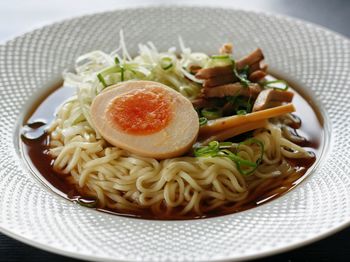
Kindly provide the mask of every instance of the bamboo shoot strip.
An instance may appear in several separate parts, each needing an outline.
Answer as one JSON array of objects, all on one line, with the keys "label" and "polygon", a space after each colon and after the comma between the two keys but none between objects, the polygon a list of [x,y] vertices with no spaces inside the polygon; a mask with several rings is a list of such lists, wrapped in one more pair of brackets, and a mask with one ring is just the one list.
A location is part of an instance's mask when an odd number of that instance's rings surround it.
[{"label": "bamboo shoot strip", "polygon": [[226,129],[220,131],[206,138],[200,140],[205,140],[200,144],[202,145],[206,145],[210,143],[212,141],[224,141],[235,136],[245,133],[249,131],[264,127],[267,123],[266,119],[258,121],[249,123],[242,125],[236,126]]},{"label": "bamboo shoot strip", "polygon": [[290,113],[295,111],[295,106],[291,103],[288,104],[251,113],[244,115],[236,115],[217,119],[208,121],[209,122],[201,127],[200,126],[199,133],[202,136],[210,136],[215,134],[222,130],[245,124],[275,117],[285,114]]}]

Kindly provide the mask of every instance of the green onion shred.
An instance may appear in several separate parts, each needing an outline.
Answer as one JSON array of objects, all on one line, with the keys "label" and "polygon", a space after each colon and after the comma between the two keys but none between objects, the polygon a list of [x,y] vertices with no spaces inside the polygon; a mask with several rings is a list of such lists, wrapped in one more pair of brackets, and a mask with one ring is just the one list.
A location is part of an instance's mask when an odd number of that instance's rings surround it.
[{"label": "green onion shred", "polygon": [[266,81],[261,83],[261,85],[265,88],[272,88],[276,90],[284,91],[288,90],[289,87],[287,82],[283,80],[274,80],[270,81]]},{"label": "green onion shred", "polygon": [[112,66],[103,70],[99,73],[97,75],[98,80],[100,81],[103,86],[103,87],[107,87],[109,85],[106,80],[105,77],[109,75],[109,74],[118,73],[120,70],[119,66]]},{"label": "green onion shred", "polygon": [[212,141],[206,146],[195,148],[194,153],[195,157],[226,157],[230,159],[235,162],[237,169],[242,175],[247,176],[253,174],[258,167],[261,163],[263,158],[264,151],[264,147],[263,143],[259,140],[254,138],[250,138],[238,144],[237,149],[238,153],[241,145],[250,145],[255,144],[259,146],[260,150],[260,156],[256,162],[249,161],[242,158],[236,152],[236,154],[230,150],[233,146],[233,142],[224,142]]},{"label": "green onion shred", "polygon": [[253,104],[251,102],[251,98],[250,96],[248,100],[239,96],[228,96],[227,98],[226,96],[226,101],[232,104],[237,115],[244,115],[248,113],[251,113],[252,111]]},{"label": "green onion shred", "polygon": [[245,110],[239,110],[235,113],[238,115],[246,115],[247,113],[247,111]]},{"label": "green onion shred", "polygon": [[103,86],[103,87],[107,87],[108,86],[102,74],[100,73],[96,75],[98,76],[97,77],[99,81],[100,81]]},{"label": "green onion shred", "polygon": [[250,82],[248,79],[249,70],[249,66],[248,65],[246,66],[239,72],[237,70],[235,61],[232,58],[232,62],[233,72],[234,74],[240,82],[243,87],[248,87],[248,86]]},{"label": "green onion shred", "polygon": [[173,63],[171,57],[163,57],[160,62],[161,67],[163,70],[167,70],[171,68],[173,65]]},{"label": "green onion shred", "polygon": [[208,121],[209,120],[205,117],[200,117],[199,120],[199,125],[201,126],[205,125]]},{"label": "green onion shred", "polygon": [[216,119],[222,117],[222,114],[220,110],[215,108],[203,108],[201,111],[202,116],[209,120]]},{"label": "green onion shred", "polygon": [[121,78],[121,82],[125,81],[124,80],[124,76],[125,70],[124,65],[120,64],[120,70]]},{"label": "green onion shred", "polygon": [[88,197],[86,198],[80,197],[75,201],[80,205],[86,207],[93,208],[97,207],[98,201],[99,200],[95,197]]},{"label": "green onion shred", "polygon": [[229,55],[213,55],[212,54],[211,59],[228,59],[229,57]]}]

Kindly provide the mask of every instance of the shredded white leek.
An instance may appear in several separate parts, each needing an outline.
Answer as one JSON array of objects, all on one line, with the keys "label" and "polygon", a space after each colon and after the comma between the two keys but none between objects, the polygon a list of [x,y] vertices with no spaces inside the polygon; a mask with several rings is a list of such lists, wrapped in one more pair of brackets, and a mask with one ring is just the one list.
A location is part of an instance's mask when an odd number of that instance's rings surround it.
[{"label": "shredded white leek", "polygon": [[210,57],[203,53],[192,53],[190,48],[186,47],[182,39],[179,37],[180,53],[177,57],[176,47],[170,47],[167,52],[159,52],[154,43],[150,42],[146,44],[139,44],[139,54],[132,59],[126,47],[123,32],[121,30],[119,47],[109,54],[99,50],[90,52],[81,56],[76,59],[75,68],[75,73],[65,72],[63,76],[66,85],[72,86],[76,86],[78,90],[77,96],[79,102],[82,106],[84,116],[94,97],[105,88],[123,81],[136,80],[147,80],[160,82],[171,87],[190,99],[195,98],[200,91],[202,81],[196,78],[190,71],[190,66],[204,67]]}]

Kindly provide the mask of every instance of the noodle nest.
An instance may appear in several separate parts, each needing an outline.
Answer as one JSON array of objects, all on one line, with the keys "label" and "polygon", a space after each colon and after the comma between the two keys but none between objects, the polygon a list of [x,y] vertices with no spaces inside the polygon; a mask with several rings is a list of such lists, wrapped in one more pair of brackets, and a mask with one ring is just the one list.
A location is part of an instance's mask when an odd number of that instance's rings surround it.
[{"label": "noodle nest", "polygon": [[[85,116],[89,112],[88,108],[84,108],[78,98],[74,97],[68,101],[59,109],[55,120],[50,128],[50,153],[54,160],[54,169],[68,175],[67,180],[78,187],[85,195],[94,196],[99,200],[99,207],[131,213],[142,213],[144,209],[149,209],[155,214],[172,215],[175,211],[179,216],[191,213],[202,215],[219,208],[236,206],[248,199],[249,193],[267,181],[282,177],[287,177],[297,171],[287,162],[285,158],[300,158],[311,157],[304,149],[283,137],[280,124],[284,118],[275,120],[275,124],[269,123],[265,128],[254,131],[253,137],[261,141],[264,145],[263,161],[252,175],[244,176],[238,171],[235,163],[227,157],[181,157],[159,161],[155,159],[142,157],[131,154],[119,148],[111,146],[99,135],[88,121],[89,115]],[[255,145],[242,145],[239,152],[239,156],[250,161],[256,161],[261,154]]]}]

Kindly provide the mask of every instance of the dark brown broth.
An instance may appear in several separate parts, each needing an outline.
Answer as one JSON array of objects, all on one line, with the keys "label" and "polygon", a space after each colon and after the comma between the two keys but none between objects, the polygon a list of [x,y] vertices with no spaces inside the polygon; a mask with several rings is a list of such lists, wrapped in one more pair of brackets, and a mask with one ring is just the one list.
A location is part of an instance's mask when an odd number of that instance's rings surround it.
[{"label": "dark brown broth", "polygon": [[[51,189],[65,198],[75,202],[84,203],[82,205],[93,206],[93,200],[72,184],[67,182],[67,175],[56,172],[52,169],[53,160],[48,153],[49,136],[45,130],[54,118],[55,112],[59,105],[74,94],[75,90],[74,88],[64,86],[55,89],[53,92],[43,98],[33,109],[23,124],[21,132],[21,147],[23,156],[33,173]],[[290,159],[289,162],[294,166],[298,167],[299,171],[297,172],[286,182],[278,178],[272,178],[262,190],[258,189],[251,192],[247,199],[240,203],[227,207],[216,210],[202,216],[194,214],[188,214],[185,216],[178,216],[175,209],[171,216],[165,215],[155,215],[149,210],[145,210],[137,214],[129,214],[117,212],[114,210],[96,208],[99,210],[110,213],[126,216],[151,219],[188,219],[210,217],[218,216],[232,213],[252,208],[272,200],[294,188],[302,179],[306,177],[307,172],[315,162],[315,158],[312,159],[303,160]],[[297,131],[298,134],[306,138],[306,142],[302,145],[315,154],[316,158],[320,157],[324,132],[323,131],[322,119],[318,117],[317,109],[311,106],[313,100],[305,98],[295,91],[293,102],[296,108],[296,115],[301,119],[302,123],[301,127]]]}]

